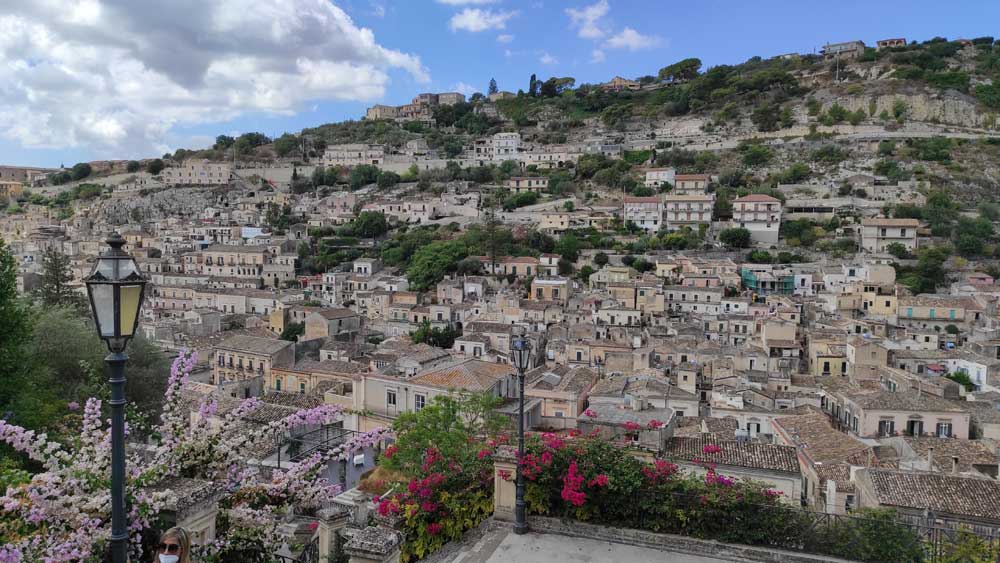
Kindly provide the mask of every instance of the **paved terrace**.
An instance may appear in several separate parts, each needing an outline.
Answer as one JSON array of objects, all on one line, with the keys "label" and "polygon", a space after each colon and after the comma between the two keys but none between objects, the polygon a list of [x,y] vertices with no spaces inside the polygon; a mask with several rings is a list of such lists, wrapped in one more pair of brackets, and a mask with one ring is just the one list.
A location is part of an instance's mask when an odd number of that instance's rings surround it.
[{"label": "paved terrace", "polygon": [[713,563],[736,562],[789,563],[835,563],[845,561],[840,559],[697,540],[682,537],[601,527],[574,522],[562,522],[557,519],[532,517],[533,531],[525,535],[514,535],[510,524],[487,520],[479,528],[469,531],[462,539],[447,546],[441,551],[429,557],[425,563],[612,563]]}]

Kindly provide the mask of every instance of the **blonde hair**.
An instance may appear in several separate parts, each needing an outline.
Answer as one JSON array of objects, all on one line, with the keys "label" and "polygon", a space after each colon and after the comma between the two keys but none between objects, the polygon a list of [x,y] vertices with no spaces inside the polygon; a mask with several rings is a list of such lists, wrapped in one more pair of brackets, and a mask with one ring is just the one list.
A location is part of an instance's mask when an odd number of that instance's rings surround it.
[{"label": "blonde hair", "polygon": [[160,543],[169,538],[176,539],[180,547],[180,551],[178,563],[191,563],[191,544],[190,535],[183,527],[172,527],[161,534],[160,539]]}]

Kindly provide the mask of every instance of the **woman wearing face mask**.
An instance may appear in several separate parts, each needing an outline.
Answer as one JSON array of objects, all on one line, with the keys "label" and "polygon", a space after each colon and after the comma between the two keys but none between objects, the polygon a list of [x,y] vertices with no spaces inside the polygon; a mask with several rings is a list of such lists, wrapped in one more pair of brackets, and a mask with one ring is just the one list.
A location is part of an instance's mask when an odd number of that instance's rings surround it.
[{"label": "woman wearing face mask", "polygon": [[173,527],[162,534],[158,546],[158,559],[153,563],[192,563],[190,552],[190,538],[188,532],[180,527]]}]

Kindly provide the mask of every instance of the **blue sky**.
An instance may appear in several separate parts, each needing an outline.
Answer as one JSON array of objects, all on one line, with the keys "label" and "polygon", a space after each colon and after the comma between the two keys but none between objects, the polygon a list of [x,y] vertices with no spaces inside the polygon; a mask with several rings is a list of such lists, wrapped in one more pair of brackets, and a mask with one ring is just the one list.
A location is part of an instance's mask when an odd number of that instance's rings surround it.
[{"label": "blue sky", "polygon": [[[617,74],[628,77],[655,73],[661,67],[686,57],[700,57],[707,66],[790,52],[811,53],[827,41],[860,39],[868,43],[887,36],[923,40],[936,36],[971,38],[999,33],[1000,2],[974,1],[704,1],[695,2],[619,0],[560,1],[548,0],[345,0],[327,4],[323,0],[205,0],[215,6],[211,23],[186,29],[191,0],[172,0],[155,19],[147,18],[148,4],[137,0],[85,11],[75,0],[53,0],[53,10],[27,8],[0,16],[0,29],[26,29],[24,38],[0,39],[0,132],[0,164],[55,166],[83,160],[156,156],[174,148],[202,146],[217,134],[257,131],[272,135],[342,119],[358,119],[371,103],[404,104],[420,91],[484,91],[492,76],[503,90],[526,89],[529,76],[575,76],[577,83],[605,81]],[[47,32],[55,41],[37,42],[38,29]],[[149,21],[169,22],[150,35]],[[108,40],[112,30],[127,41]]]}]

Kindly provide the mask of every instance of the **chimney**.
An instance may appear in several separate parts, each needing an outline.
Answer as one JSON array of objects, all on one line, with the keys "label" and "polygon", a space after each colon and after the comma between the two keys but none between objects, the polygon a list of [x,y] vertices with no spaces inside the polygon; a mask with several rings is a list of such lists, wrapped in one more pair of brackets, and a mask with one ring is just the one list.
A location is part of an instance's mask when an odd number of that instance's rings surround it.
[{"label": "chimney", "polygon": [[952,474],[957,476],[958,472],[958,463],[959,457],[957,456],[952,456]]},{"label": "chimney", "polygon": [[933,470],[933,455],[934,449],[935,448],[932,447],[928,448],[927,457],[927,468],[928,472]]}]

